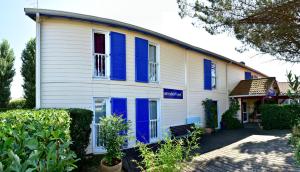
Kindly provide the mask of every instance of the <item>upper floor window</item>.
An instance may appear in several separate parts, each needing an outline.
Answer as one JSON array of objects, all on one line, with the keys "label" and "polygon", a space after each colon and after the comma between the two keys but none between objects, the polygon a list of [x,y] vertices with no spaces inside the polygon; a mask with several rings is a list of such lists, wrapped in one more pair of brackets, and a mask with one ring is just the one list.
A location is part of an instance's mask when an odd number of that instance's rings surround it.
[{"label": "upper floor window", "polygon": [[106,41],[107,38],[105,33],[98,32],[94,32],[93,34],[94,50],[93,54],[94,66],[94,77],[99,77],[106,78],[108,75],[108,58],[107,46]]},{"label": "upper floor window", "polygon": [[149,49],[148,47],[149,53],[149,58],[148,62],[149,68],[149,81],[152,82],[158,82],[158,68],[159,70],[158,50],[157,46],[152,44],[149,44]]},{"label": "upper floor window", "polygon": [[212,89],[216,89],[217,80],[216,71],[216,64],[215,63],[211,63],[211,83]]},{"label": "upper floor window", "polygon": [[251,75],[251,78],[254,79],[258,79],[258,76],[256,75]]}]

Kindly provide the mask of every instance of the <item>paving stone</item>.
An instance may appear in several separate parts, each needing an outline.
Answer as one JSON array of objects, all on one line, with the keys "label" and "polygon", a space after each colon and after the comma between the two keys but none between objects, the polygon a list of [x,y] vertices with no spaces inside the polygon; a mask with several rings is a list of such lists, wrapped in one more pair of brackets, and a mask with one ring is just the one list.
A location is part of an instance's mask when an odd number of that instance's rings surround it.
[{"label": "paving stone", "polygon": [[[289,135],[289,131],[282,130],[278,131],[265,131],[255,132],[242,139],[215,150],[202,154],[194,158],[189,168],[183,170],[187,172],[196,171],[211,171],[215,172],[222,171],[228,171],[232,172],[241,171],[257,172],[264,171],[280,171],[289,172],[300,171],[300,167],[296,163],[293,156],[292,148],[288,143]],[[222,139],[222,135],[219,135],[220,142]]]}]

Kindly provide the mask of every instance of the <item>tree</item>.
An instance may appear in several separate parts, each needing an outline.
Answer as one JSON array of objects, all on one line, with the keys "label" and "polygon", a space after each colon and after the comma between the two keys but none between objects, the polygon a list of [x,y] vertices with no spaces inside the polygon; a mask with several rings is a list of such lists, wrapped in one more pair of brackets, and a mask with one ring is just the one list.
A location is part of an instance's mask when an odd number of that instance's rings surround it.
[{"label": "tree", "polygon": [[26,47],[23,51],[21,56],[22,62],[21,73],[24,79],[24,84],[22,85],[24,90],[24,97],[26,101],[25,106],[26,107],[30,108],[34,108],[35,106],[35,61],[36,58],[35,53],[36,47],[36,43],[35,39],[31,39],[27,42]]},{"label": "tree", "polygon": [[287,75],[289,85],[288,96],[292,99],[292,103],[299,103],[298,100],[300,97],[300,80],[299,76],[295,75],[297,74],[292,74],[292,73],[290,70]]},{"label": "tree", "polygon": [[233,34],[236,38],[242,42],[244,46],[237,49],[240,51],[245,51],[249,47],[264,53],[268,53],[278,59],[290,62],[299,63],[300,61],[300,0],[203,0],[200,2],[197,0],[177,0],[180,11],[179,14],[182,18],[187,16],[196,20],[192,23],[198,26],[203,26],[210,34],[227,33]]},{"label": "tree", "polygon": [[9,102],[11,93],[10,90],[11,83],[15,74],[15,71],[13,67],[14,61],[15,59],[13,51],[10,47],[10,46],[7,40],[3,40],[0,44],[0,108],[6,108]]}]

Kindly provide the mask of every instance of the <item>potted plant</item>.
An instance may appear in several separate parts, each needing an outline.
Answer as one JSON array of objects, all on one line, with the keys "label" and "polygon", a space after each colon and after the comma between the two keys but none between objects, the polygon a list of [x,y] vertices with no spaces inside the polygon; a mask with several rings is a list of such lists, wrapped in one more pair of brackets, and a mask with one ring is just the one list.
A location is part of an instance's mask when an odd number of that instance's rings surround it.
[{"label": "potted plant", "polygon": [[202,101],[202,104],[204,108],[205,113],[205,117],[206,125],[205,132],[209,134],[213,132],[216,127],[217,129],[218,124],[217,107],[213,100],[209,99],[204,99],[206,100]]},{"label": "potted plant", "polygon": [[128,136],[127,132],[129,129],[129,123],[125,121],[122,117],[122,116],[111,115],[106,117],[101,118],[99,126],[99,135],[103,146],[106,150],[107,152],[103,159],[101,160],[100,165],[100,171],[103,172],[121,172],[122,168],[122,159],[123,155],[122,148],[128,138]]}]

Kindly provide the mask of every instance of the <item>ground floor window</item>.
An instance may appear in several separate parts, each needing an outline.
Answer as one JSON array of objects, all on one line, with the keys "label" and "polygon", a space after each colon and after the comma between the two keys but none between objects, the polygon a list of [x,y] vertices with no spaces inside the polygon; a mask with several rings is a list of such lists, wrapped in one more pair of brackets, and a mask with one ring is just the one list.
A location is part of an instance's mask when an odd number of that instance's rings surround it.
[{"label": "ground floor window", "polygon": [[150,127],[149,127],[150,129],[150,142],[154,142],[157,141],[158,137],[158,101],[156,100],[149,100],[149,115],[150,123],[149,121]]},{"label": "ground floor window", "polygon": [[108,113],[108,99],[106,98],[95,98],[94,101],[94,131],[95,133],[93,137],[94,137],[95,143],[95,147],[101,149],[103,145],[103,142],[99,136],[99,124],[102,117],[106,117]]}]

